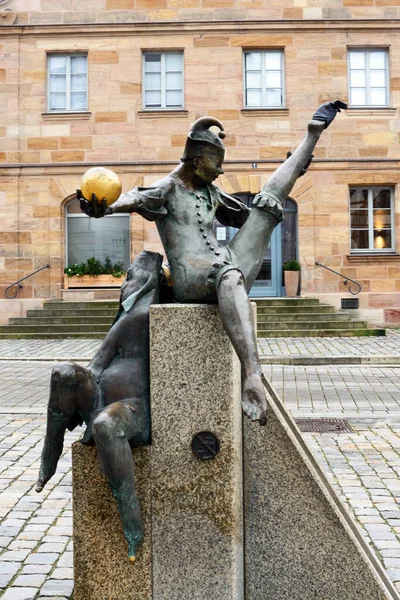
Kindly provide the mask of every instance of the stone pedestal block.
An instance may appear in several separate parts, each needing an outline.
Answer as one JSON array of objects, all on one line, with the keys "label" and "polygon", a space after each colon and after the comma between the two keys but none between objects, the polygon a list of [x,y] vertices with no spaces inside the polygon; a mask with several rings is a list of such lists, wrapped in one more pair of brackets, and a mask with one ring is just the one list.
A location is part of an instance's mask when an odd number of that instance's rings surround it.
[{"label": "stone pedestal block", "polygon": [[245,525],[246,600],[384,600],[400,598],[374,555],[365,542],[356,525],[335,493],[307,446],[299,431],[271,387],[269,419],[265,429],[247,420],[244,424],[244,457]]},{"label": "stone pedestal block", "polygon": [[117,506],[109,487],[100,469],[96,448],[85,446],[78,442],[72,446],[73,476],[73,515],[75,600],[152,600],[151,567],[150,470],[150,447],[134,448],[133,453],[137,491],[141,504],[142,514],[145,524],[146,533],[144,542],[139,551],[135,565],[130,564],[127,557],[127,545],[124,537]]},{"label": "stone pedestal block", "polygon": [[[238,360],[221,324],[217,307],[205,305],[160,305],[151,307],[150,339],[152,434],[151,464],[152,494],[153,600],[160,600],[242,600],[244,596],[243,584],[242,461],[242,425],[240,368]],[[191,451],[192,437],[200,431],[210,431],[220,439],[220,452],[213,460],[200,460]]]}]

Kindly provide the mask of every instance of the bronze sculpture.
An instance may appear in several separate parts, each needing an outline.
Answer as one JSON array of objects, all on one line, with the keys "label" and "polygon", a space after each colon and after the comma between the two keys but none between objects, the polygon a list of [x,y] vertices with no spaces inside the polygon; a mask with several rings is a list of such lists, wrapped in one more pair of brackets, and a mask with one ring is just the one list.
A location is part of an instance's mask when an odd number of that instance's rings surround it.
[{"label": "bronze sculpture", "polygon": [[[180,164],[172,173],[149,188],[135,188],[107,208],[106,202],[95,197],[89,202],[81,196],[81,208],[86,214],[97,218],[119,212],[135,212],[156,223],[168,259],[172,282],[169,292],[173,301],[200,303],[218,303],[222,323],[241,362],[243,377],[243,410],[248,417],[265,425],[267,405],[252,318],[251,307],[247,295],[259,271],[272,231],[282,219],[281,203],[289,194],[298,177],[304,173],[312,158],[312,152],[323,130],[346,104],[338,101],[320,106],[309,125],[306,137],[297,149],[272,175],[249,209],[239,200],[218,189],[212,182],[221,174],[225,151],[221,140],[225,136],[222,124],[212,117],[204,117],[196,121],[189,134]],[[39,478],[36,488],[39,492],[54,473],[61,453],[65,430],[85,421],[88,427],[82,442],[90,443],[94,437],[104,474],[118,503],[130,560],[134,561],[137,548],[143,537],[143,525],[135,491],[133,463],[130,447],[150,442],[150,425],[148,345],[148,314],[151,303],[165,300],[167,287],[160,274],[161,256],[156,253],[143,252],[131,266],[121,292],[120,309],[113,326],[87,369],[72,363],[64,363],[53,369],[48,414],[48,422]],[[238,227],[240,231],[226,247],[220,246],[213,233],[212,224],[215,216],[223,224]],[[220,130],[218,136],[208,129],[216,125]]]}]

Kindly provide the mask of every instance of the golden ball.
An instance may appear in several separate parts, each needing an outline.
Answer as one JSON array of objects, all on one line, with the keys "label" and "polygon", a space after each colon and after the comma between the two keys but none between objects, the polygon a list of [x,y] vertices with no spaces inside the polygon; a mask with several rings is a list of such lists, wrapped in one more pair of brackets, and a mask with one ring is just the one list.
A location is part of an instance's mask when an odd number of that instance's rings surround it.
[{"label": "golden ball", "polygon": [[90,202],[94,193],[99,201],[103,200],[105,198],[108,206],[114,203],[119,197],[122,191],[122,185],[116,173],[104,167],[94,167],[85,172],[82,178],[81,187],[82,194],[86,200]]}]

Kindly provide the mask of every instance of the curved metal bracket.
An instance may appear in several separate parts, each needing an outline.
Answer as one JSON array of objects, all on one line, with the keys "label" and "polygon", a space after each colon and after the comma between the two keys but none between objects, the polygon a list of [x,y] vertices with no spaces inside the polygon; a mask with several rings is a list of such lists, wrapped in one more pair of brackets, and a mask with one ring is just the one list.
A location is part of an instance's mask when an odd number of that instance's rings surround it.
[{"label": "curved metal bracket", "polygon": [[356,295],[361,292],[361,284],[360,284],[356,281],[326,266],[316,261],[314,265],[319,266],[336,274],[344,279],[344,285],[347,285],[349,281],[357,287],[356,289],[352,289],[351,285],[349,285],[348,290],[352,295]]}]

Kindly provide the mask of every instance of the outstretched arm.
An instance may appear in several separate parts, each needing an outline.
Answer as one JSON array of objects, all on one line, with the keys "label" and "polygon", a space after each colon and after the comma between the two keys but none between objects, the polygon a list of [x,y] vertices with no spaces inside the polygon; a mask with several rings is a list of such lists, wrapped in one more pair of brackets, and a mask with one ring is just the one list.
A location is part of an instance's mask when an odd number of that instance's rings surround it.
[{"label": "outstretched arm", "polygon": [[165,202],[165,191],[162,187],[146,188],[141,188],[135,187],[130,191],[122,195],[116,202],[109,206],[105,213],[106,215],[118,213],[129,213],[136,212],[142,216],[147,220],[154,221],[164,217],[168,214],[164,206]]}]

